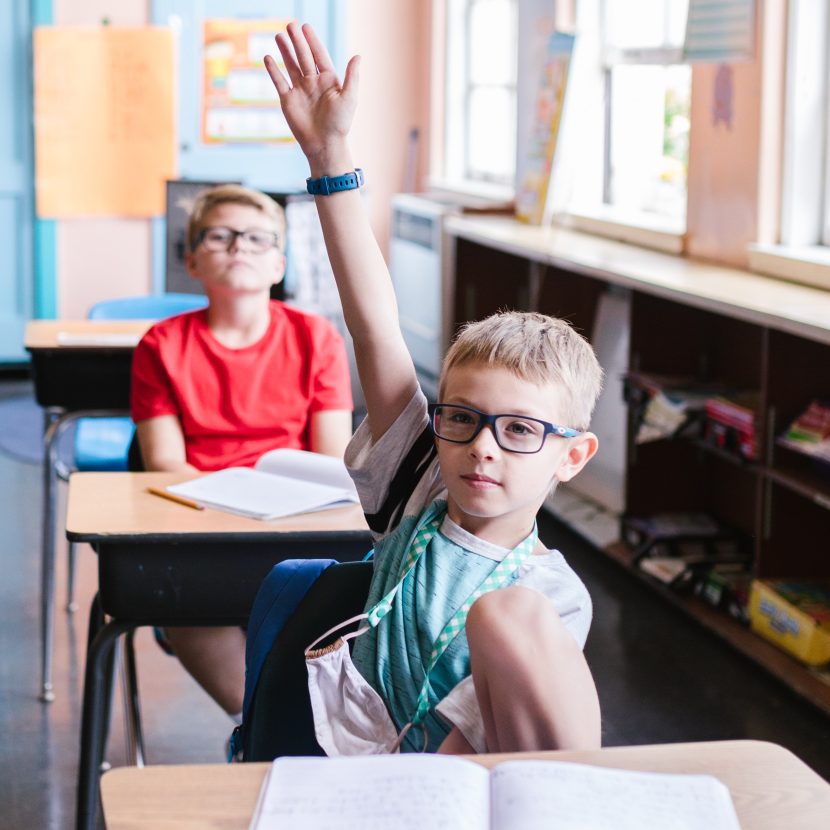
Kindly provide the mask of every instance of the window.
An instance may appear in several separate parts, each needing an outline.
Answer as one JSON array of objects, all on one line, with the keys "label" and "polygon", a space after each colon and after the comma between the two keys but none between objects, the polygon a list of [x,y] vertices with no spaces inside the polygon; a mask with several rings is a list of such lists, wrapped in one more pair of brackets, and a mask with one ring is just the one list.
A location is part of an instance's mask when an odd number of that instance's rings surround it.
[{"label": "window", "polygon": [[[577,0],[577,40],[567,117],[576,123],[564,139],[571,144],[565,151],[577,171],[567,211],[610,219],[616,223],[646,226],[681,234],[685,228],[687,171],[691,94],[691,68],[681,62],[689,0]],[[579,137],[601,132],[602,140],[591,143]],[[595,112],[591,121],[586,113]]]},{"label": "window", "polygon": [[517,37],[517,0],[446,0],[444,25],[446,50],[445,76],[447,81],[444,114],[443,179],[457,186],[484,184],[512,187],[515,170]]},{"label": "window", "polygon": [[602,61],[608,100],[606,132],[604,202],[628,212],[652,213],[685,223],[691,76],[691,68],[680,64],[687,9],[686,0],[605,0],[603,11]]},{"label": "window", "polygon": [[830,156],[830,125],[828,121],[827,97],[830,90],[828,59],[830,17],[825,5],[802,0],[792,0],[789,7],[785,115],[783,187],[781,226],[781,243],[790,246],[830,246],[830,202],[828,190],[828,160]]},{"label": "window", "polygon": [[808,0],[790,0],[781,27],[786,29],[786,67],[784,89],[783,154],[780,221],[775,239],[775,221],[760,231],[758,242],[749,248],[749,264],[753,270],[830,290],[830,107],[827,102],[830,91],[830,16],[826,4],[818,4]]}]

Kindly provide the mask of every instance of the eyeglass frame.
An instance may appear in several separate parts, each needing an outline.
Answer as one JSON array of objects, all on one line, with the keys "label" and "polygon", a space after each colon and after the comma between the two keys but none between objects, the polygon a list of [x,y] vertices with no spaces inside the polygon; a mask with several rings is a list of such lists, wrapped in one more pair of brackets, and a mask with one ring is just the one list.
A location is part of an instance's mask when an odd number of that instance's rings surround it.
[{"label": "eyeglass frame", "polygon": [[[516,413],[508,413],[488,414],[474,408],[459,404],[434,403],[428,404],[429,426],[435,437],[451,443],[462,444],[472,443],[478,436],[485,426],[489,427],[496,443],[502,450],[519,454],[535,454],[541,452],[545,445],[547,436],[551,434],[566,439],[578,437],[584,434],[584,431],[558,425],[533,417]],[[496,419],[505,417],[517,418],[541,424],[545,428],[538,450],[518,450],[505,447],[500,442],[496,425]],[[478,416],[478,423],[471,437],[463,441],[444,437],[439,434],[435,427],[436,412],[442,407],[460,409],[473,413]]]},{"label": "eyeglass frame", "polygon": [[[252,229],[247,229],[240,231],[224,225],[215,225],[213,226],[207,226],[200,229],[195,239],[191,250],[195,251],[198,247],[204,243],[207,233],[213,230],[221,229],[229,232],[232,236],[224,250],[229,251],[236,243],[237,239],[246,235],[250,233],[261,233],[266,235],[270,234],[273,238],[273,243],[270,247],[259,250],[252,248],[248,248],[249,252],[260,254],[266,253],[273,248],[280,249],[280,235],[276,231],[272,231]],[[218,252],[222,249],[216,249],[206,248],[209,251]]]}]

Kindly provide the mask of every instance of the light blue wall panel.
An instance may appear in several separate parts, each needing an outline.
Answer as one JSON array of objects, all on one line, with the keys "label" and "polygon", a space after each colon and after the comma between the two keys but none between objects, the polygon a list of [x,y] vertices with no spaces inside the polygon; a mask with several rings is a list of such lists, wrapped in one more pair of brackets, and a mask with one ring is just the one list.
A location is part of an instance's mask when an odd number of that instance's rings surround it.
[{"label": "light blue wall panel", "polygon": [[[57,230],[55,220],[33,218],[34,230],[34,261],[33,265],[34,279],[34,317],[50,319],[55,317],[57,312],[56,259],[56,242]],[[31,45],[31,27],[51,24],[53,20],[52,0],[31,0],[31,23],[27,21],[25,38],[27,43]],[[27,96],[27,115],[33,111],[33,95],[31,85],[31,77],[28,77],[29,84]],[[25,118],[29,135],[29,147],[33,148],[34,142],[30,118]],[[30,217],[34,217],[34,199],[30,204]],[[34,182],[32,165],[30,165],[30,182]],[[31,66],[31,59],[27,65]]]},{"label": "light blue wall panel", "polygon": [[[158,25],[172,25],[178,32],[178,128],[180,177],[198,181],[240,181],[249,186],[269,192],[291,192],[304,190],[308,170],[306,160],[295,143],[206,145],[201,141],[202,65],[203,23],[207,19],[235,18],[282,19],[309,22],[325,42],[338,69],[343,70],[345,3],[333,0],[202,0],[152,0],[151,21]],[[153,287],[160,292],[165,284],[165,224],[163,219],[153,221]]]},{"label": "light blue wall panel", "polygon": [[33,260],[32,157],[30,40],[30,19],[28,6],[19,2],[0,5],[0,110],[8,116],[0,120],[0,363],[21,362],[27,357],[22,345],[25,324],[32,317],[34,293]]},{"label": "light blue wall panel", "polygon": [[253,187],[270,191],[291,191],[303,188],[308,167],[296,144],[232,144],[217,146],[202,144],[201,137],[202,54],[203,20],[213,18],[286,18],[310,22],[327,43],[338,67],[342,50],[342,13],[335,2],[287,0],[244,0],[238,3],[227,0],[193,0],[186,2],[171,0],[154,0],[152,20],[159,25],[174,25],[179,29],[178,76],[178,97],[179,169],[181,177],[197,180],[240,180]]}]

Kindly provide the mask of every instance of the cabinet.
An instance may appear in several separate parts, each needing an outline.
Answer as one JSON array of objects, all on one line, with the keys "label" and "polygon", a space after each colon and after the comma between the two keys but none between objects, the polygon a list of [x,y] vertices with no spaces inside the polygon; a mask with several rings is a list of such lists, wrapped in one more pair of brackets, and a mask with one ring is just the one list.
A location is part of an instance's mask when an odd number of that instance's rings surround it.
[{"label": "cabinet", "polygon": [[[830,469],[777,443],[776,439],[813,399],[830,399],[830,293],[810,289],[568,232],[520,226],[511,219],[448,219],[456,324],[508,307],[540,311],[563,317],[593,341],[599,304],[612,286],[622,286],[630,295],[628,368],[643,373],[688,377],[751,392],[757,399],[758,456],[751,461],[698,440],[665,440],[635,445],[631,415],[622,414],[617,428],[627,433],[624,479],[624,510],[631,515],[649,516],[663,512],[705,511],[739,532],[752,556],[752,574],[762,578],[830,578]],[[694,596],[675,593],[633,567],[632,550],[619,540],[603,546],[604,552],[799,693],[830,714],[830,681],[761,639],[737,621]]]}]

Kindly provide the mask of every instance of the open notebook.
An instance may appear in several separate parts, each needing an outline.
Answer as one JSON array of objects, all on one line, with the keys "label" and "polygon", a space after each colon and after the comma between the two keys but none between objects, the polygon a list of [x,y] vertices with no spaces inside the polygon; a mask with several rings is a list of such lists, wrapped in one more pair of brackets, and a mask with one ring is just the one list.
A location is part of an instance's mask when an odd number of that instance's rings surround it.
[{"label": "open notebook", "polygon": [[342,506],[359,501],[356,490],[342,460],[310,452],[290,449],[277,449],[264,454],[257,462],[254,468],[232,467],[166,488],[169,492],[192,500],[203,506],[257,519],[269,519]]},{"label": "open notebook", "polygon": [[503,762],[490,770],[465,759],[436,755],[401,755],[342,758],[280,758],[274,762],[264,782],[250,830],[321,830],[334,827],[344,830],[364,830],[372,826],[389,830],[423,830],[427,828],[452,828],[456,830],[630,830],[741,830],[727,787],[712,776],[635,772],[566,762],[525,760]]}]

